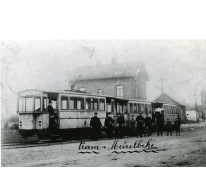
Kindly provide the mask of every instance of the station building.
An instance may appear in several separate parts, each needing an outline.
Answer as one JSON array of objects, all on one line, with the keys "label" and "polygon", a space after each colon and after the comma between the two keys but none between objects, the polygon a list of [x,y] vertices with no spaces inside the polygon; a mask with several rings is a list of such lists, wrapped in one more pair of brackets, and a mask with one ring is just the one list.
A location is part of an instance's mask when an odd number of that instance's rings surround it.
[{"label": "station building", "polygon": [[146,100],[147,98],[146,90],[147,86],[147,81],[149,81],[149,76],[143,61],[127,62],[116,63],[116,61],[112,61],[112,63],[108,64],[97,64],[92,66],[88,66],[78,67],[73,70],[68,77],[70,86],[71,84],[71,89],[78,90],[89,93],[103,95],[107,95],[124,98],[131,99],[135,99]]}]

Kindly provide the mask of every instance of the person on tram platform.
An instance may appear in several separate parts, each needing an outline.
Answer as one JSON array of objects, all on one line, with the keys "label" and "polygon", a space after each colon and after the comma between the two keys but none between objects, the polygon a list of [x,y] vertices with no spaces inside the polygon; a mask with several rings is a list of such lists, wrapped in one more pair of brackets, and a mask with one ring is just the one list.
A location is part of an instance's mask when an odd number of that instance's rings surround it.
[{"label": "person on tram platform", "polygon": [[55,124],[54,111],[52,104],[52,103],[53,102],[49,101],[48,109],[49,117],[49,128],[52,129],[53,129]]}]

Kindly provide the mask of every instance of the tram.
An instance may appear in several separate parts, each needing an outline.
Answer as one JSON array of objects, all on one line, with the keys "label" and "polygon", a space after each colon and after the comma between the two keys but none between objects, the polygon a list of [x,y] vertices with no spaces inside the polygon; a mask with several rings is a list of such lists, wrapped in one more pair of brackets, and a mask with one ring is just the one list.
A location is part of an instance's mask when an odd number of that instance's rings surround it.
[{"label": "tram", "polygon": [[[19,132],[22,137],[25,138],[37,135],[39,139],[60,137],[63,139],[67,139],[74,135],[79,135],[90,136],[90,121],[94,114],[94,112],[98,112],[98,116],[100,120],[103,127],[106,116],[106,113],[108,113],[114,118],[115,122],[114,126],[116,126],[116,120],[119,113],[123,114],[125,120],[126,128],[125,132],[130,135],[131,125],[132,123],[136,123],[135,120],[137,116],[140,111],[143,113],[143,117],[145,117],[147,112],[152,119],[155,125],[155,109],[159,108],[163,108],[162,117],[165,123],[167,118],[173,121],[177,116],[177,109],[175,105],[154,102],[133,100],[109,96],[93,94],[88,93],[79,91],[44,91],[33,89],[29,90],[26,90],[19,92],[17,110],[18,115],[19,113]],[[49,102],[52,102],[52,106],[54,110],[54,121],[51,121],[48,110],[48,106]]]}]

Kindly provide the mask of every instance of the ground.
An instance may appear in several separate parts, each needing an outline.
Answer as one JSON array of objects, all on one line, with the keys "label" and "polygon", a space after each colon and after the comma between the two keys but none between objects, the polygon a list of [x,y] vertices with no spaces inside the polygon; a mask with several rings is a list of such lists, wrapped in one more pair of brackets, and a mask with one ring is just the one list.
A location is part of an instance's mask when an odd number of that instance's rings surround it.
[{"label": "ground", "polygon": [[[184,124],[181,128],[181,136],[176,136],[174,132],[172,136],[166,136],[165,132],[163,136],[158,136],[154,132],[151,137],[135,138],[137,137],[127,137],[118,141],[118,145],[132,145],[136,141],[144,140],[142,144],[146,144],[149,139],[152,138],[150,144],[154,144],[155,149],[144,149],[140,148],[136,149],[116,149],[119,154],[113,153],[111,148],[114,141],[105,139],[97,141],[84,141],[85,145],[89,145],[97,148],[98,145],[100,150],[94,149],[83,149],[79,150],[80,141],[76,142],[67,142],[52,144],[48,145],[44,144],[40,146],[19,146],[19,148],[15,148],[11,146],[6,146],[2,143],[1,159],[2,157],[2,166],[19,166],[23,167],[28,166],[46,166],[48,167],[53,166],[57,167],[61,166],[73,166],[71,167],[79,166],[83,167],[87,166],[92,167],[99,167],[97,166],[105,167],[109,166],[114,167],[155,167],[172,166],[178,167],[182,166],[199,167],[206,167],[206,123],[202,122],[198,124]],[[78,152],[90,152],[83,154]],[[98,154],[93,153],[93,151],[97,152]],[[127,151],[133,152],[131,154]],[[124,153],[119,153],[123,151]]]}]

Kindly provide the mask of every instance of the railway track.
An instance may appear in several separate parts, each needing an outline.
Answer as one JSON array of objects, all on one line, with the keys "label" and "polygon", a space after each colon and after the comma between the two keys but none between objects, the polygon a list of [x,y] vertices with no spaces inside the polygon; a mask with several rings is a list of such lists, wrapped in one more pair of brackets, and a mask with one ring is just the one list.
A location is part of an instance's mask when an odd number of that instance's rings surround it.
[{"label": "railway track", "polygon": [[[1,150],[11,149],[28,148],[44,146],[61,145],[65,144],[80,143],[80,141],[85,140],[83,141],[89,142],[92,140],[90,139],[78,139],[77,141],[77,139],[65,141],[63,141],[60,139],[56,139],[55,141],[49,140],[43,140],[36,142],[38,141],[31,141],[19,143],[18,142],[16,143],[5,144],[1,144]],[[102,138],[97,141],[107,140],[107,138]]]}]

